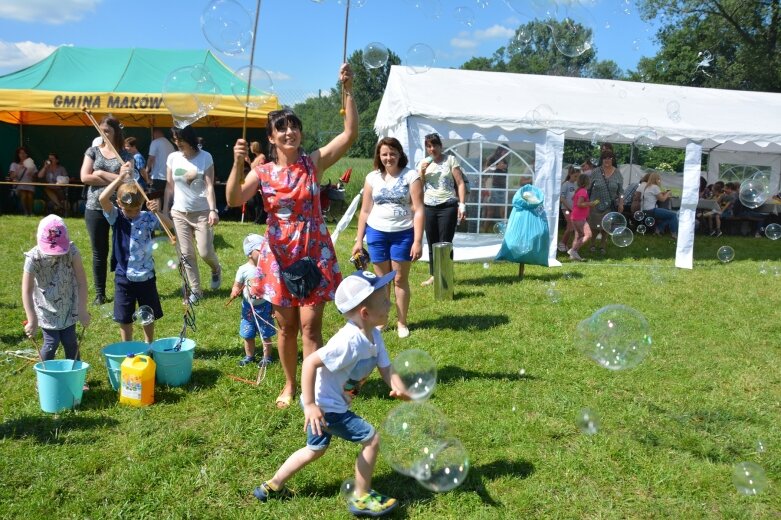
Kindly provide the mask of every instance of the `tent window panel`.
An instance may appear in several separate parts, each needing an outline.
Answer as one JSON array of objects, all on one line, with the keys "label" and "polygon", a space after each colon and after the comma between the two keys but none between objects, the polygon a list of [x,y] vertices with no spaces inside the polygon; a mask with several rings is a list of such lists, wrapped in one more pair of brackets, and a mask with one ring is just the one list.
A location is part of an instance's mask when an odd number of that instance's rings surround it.
[{"label": "tent window panel", "polygon": [[719,163],[719,180],[726,182],[742,182],[743,180],[761,177],[770,180],[772,170],[770,166],[726,163]]}]

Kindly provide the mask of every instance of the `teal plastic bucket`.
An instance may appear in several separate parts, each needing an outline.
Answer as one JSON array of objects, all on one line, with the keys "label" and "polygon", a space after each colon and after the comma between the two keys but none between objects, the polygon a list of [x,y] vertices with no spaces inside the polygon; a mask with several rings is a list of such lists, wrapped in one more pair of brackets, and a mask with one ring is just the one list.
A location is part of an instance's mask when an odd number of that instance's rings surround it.
[{"label": "teal plastic bucket", "polygon": [[195,345],[193,340],[185,338],[179,351],[173,351],[180,340],[177,336],[172,338],[165,338],[154,341],[151,346],[152,355],[156,365],[156,383],[175,387],[187,384],[191,378]]},{"label": "teal plastic bucket", "polygon": [[81,403],[84,385],[86,380],[86,375],[90,365],[84,362],[66,359],[64,360],[53,360],[37,363],[33,366],[37,377],[37,389],[41,408],[44,412],[55,413],[65,410],[74,408]]},{"label": "teal plastic bucket", "polygon": [[121,378],[121,365],[125,358],[129,354],[147,354],[150,349],[149,345],[143,342],[137,341],[129,341],[110,344],[101,350],[108,373],[109,382],[115,391],[119,390]]}]

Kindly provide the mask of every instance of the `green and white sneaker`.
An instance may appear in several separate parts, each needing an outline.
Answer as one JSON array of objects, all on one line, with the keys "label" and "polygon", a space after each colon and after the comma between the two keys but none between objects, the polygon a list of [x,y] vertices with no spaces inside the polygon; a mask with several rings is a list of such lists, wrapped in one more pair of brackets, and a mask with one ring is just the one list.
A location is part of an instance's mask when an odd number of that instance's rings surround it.
[{"label": "green and white sneaker", "polygon": [[278,490],[273,489],[268,482],[263,482],[262,484],[254,489],[253,494],[260,502],[265,502],[269,499],[281,499],[283,500],[292,498],[293,496],[292,492],[287,487],[283,487]]},{"label": "green and white sneaker", "polygon": [[386,515],[395,509],[399,505],[396,499],[381,494],[371,489],[371,491],[359,498],[352,498],[348,500],[348,509],[353,515],[358,516],[378,517]]}]

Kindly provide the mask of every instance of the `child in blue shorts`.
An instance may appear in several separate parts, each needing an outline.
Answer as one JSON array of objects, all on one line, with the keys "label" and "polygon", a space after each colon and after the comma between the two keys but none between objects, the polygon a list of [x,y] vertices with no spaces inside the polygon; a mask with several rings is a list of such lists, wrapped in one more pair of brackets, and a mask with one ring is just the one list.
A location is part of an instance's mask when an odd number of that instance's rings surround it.
[{"label": "child in blue shorts", "polygon": [[271,314],[272,304],[262,298],[262,288],[259,281],[257,264],[259,253],[265,239],[259,234],[249,234],[244,240],[243,245],[244,253],[248,258],[247,262],[238,268],[230,297],[234,299],[243,293],[239,334],[244,341],[245,356],[239,363],[240,367],[256,362],[255,354],[256,350],[255,335],[261,335],[263,347],[263,355],[260,361],[260,365],[266,365],[272,362],[272,344],[271,339],[276,333]]},{"label": "child in blue shorts", "polygon": [[383,516],[398,506],[396,499],[382,495],[371,489],[372,475],[379,449],[379,438],[373,426],[349,409],[351,402],[375,367],[379,368],[381,376],[391,389],[390,396],[406,399],[401,381],[391,373],[391,364],[378,327],[387,323],[390,306],[388,291],[383,288],[394,279],[396,273],[392,271],[380,277],[369,271],[357,271],[344,279],[336,290],[335,305],[348,321],[323,347],[306,357],[303,363],[301,380],[302,390],[301,402],[304,409],[307,445],[290,455],[271,479],[263,483],[252,492],[257,499],[264,502],[271,498],[288,498],[292,494],[284,485],[293,475],[325,453],[333,436],[361,444],[363,448],[357,459],[354,494],[348,501],[348,510],[356,516]]},{"label": "child in blue shorts", "polygon": [[[119,175],[100,193],[99,200],[105,217],[113,229],[111,268],[115,275],[114,320],[119,324],[122,341],[133,341],[133,317],[137,306],[147,306],[152,309],[155,321],[160,319],[163,315],[156,284],[156,279],[152,254],[152,232],[159,228],[158,220],[152,212],[159,210],[159,201],[150,201],[148,205],[149,211],[141,211],[144,200],[138,185],[129,177],[133,171],[131,163],[127,162],[121,167]],[[154,340],[154,322],[143,325],[145,342],[150,343]],[[170,229],[174,229],[172,221],[161,213],[157,214]],[[116,190],[118,208],[112,204],[111,198]]]}]

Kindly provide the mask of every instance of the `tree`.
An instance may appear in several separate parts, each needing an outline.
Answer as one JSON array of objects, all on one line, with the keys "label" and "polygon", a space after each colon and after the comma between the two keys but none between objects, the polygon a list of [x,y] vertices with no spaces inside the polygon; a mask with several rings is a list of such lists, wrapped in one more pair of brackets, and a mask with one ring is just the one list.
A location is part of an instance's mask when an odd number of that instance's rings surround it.
[{"label": "tree", "polygon": [[[664,25],[656,36],[662,48],[655,58],[640,60],[637,75],[643,75],[654,81],[681,85],[779,92],[781,88],[781,0],[638,0],[641,16],[647,20],[660,17]],[[713,58],[708,64],[706,52]]]}]

